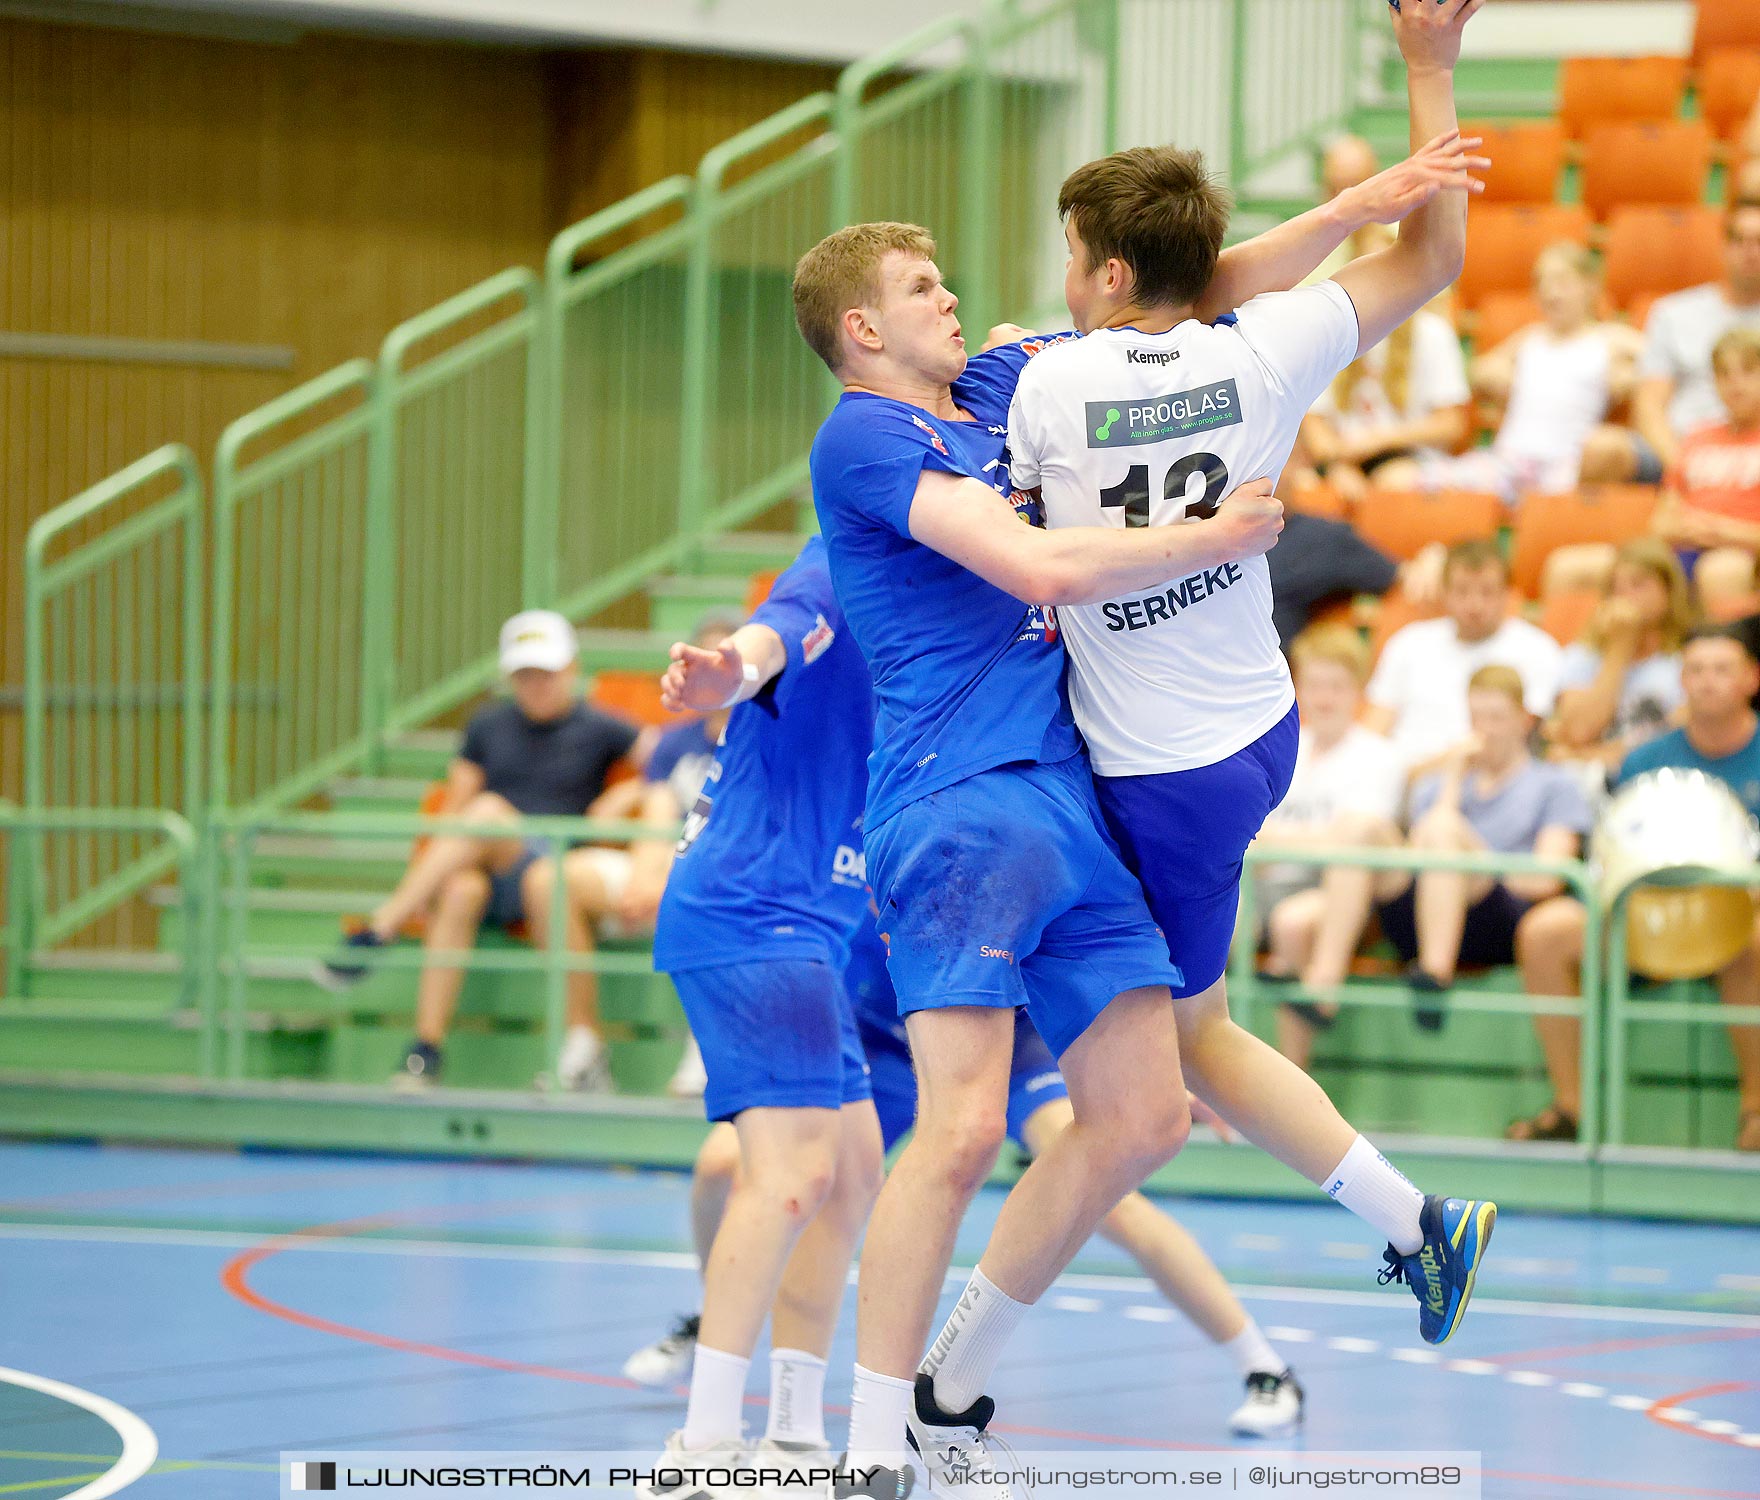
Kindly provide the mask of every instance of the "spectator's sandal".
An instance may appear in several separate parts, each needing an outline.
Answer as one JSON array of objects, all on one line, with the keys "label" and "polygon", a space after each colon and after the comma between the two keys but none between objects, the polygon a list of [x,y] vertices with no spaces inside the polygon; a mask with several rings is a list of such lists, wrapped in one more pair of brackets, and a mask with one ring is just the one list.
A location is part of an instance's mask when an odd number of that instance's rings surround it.
[{"label": "spectator's sandal", "polygon": [[1740,1117],[1735,1144],[1735,1150],[1747,1152],[1760,1152],[1760,1110],[1751,1110],[1743,1113]]},{"label": "spectator's sandal", "polygon": [[1549,1104],[1532,1117],[1512,1122],[1505,1130],[1505,1140],[1526,1142],[1574,1142],[1578,1139],[1579,1125],[1577,1118],[1563,1111],[1555,1104]]}]

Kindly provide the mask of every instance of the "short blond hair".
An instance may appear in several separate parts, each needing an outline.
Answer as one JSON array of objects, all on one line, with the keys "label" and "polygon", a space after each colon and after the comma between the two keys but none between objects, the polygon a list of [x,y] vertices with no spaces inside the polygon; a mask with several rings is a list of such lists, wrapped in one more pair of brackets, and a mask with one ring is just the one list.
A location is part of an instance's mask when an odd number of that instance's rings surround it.
[{"label": "short blond hair", "polygon": [[931,260],[937,251],[933,236],[922,226],[891,220],[847,226],[825,237],[798,259],[791,290],[797,326],[805,342],[835,374],[843,364],[840,331],[843,314],[853,307],[876,304],[881,296],[880,268],[888,254],[899,253]]},{"label": "short blond hair", "polygon": [[1346,625],[1333,623],[1311,626],[1300,634],[1290,648],[1291,663],[1297,671],[1313,663],[1330,663],[1348,669],[1360,687],[1368,679],[1370,664],[1370,651],[1360,632]]},{"label": "short blond hair", "polygon": [[1512,667],[1503,664],[1493,663],[1481,667],[1471,675],[1468,686],[1469,692],[1480,691],[1500,692],[1511,699],[1519,709],[1526,709],[1525,689],[1520,674]]},{"label": "short blond hair", "polygon": [[1714,344],[1712,352],[1712,367],[1714,372],[1721,373],[1729,364],[1737,363],[1746,368],[1760,363],[1760,330],[1750,326],[1738,326],[1725,332]]}]

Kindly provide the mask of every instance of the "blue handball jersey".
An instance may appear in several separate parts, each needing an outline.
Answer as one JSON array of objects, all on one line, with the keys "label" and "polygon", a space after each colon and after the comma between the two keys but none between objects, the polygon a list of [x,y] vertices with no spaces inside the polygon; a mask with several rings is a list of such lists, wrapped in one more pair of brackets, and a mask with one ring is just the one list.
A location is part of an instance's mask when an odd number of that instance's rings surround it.
[{"label": "blue handball jersey", "polygon": [[867,894],[861,832],[866,781],[864,764],[872,739],[873,702],[869,674],[835,600],[823,541],[815,537],[782,575],[752,620],[776,630],[787,652],[787,665],[757,698],[734,709],[699,799],[689,815],[659,911],[654,944],[655,967],[670,972],[777,958],[818,959],[841,969],[851,933],[866,910]]},{"label": "blue handball jersey", "polygon": [[926,467],[974,477],[1009,495],[1006,420],[1013,393],[1029,357],[1066,335],[1011,344],[972,359],[952,389],[955,402],[975,421],[944,421],[909,403],[865,393],[845,393],[819,430],[811,455],[812,488],[839,601],[873,676],[877,712],[868,775],[867,823],[871,829],[921,797],[994,767],[1013,762],[1056,762],[1080,750],[1064,687],[1064,657],[1053,611],[1023,603],[910,536],[908,518],[920,474]]}]

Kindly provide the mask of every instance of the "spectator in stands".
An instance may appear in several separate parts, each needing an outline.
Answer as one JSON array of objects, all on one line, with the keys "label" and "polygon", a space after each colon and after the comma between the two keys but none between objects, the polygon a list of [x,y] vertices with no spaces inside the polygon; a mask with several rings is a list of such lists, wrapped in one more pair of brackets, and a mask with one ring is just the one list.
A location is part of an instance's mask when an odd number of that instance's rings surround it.
[{"label": "spectator in stands", "polygon": [[[1259,850],[1327,848],[1398,841],[1397,819],[1404,788],[1404,771],[1389,741],[1356,722],[1368,669],[1368,650],[1360,634],[1347,626],[1316,626],[1296,640],[1291,654],[1302,724],[1293,778],[1286,797],[1254,843]],[[1331,1024],[1337,1008],[1328,998],[1345,976],[1368,913],[1368,872],[1348,867],[1295,863],[1254,865],[1257,909],[1267,928],[1269,953],[1262,977],[1275,981],[1300,981],[1305,998],[1292,1001],[1280,1021],[1280,1049],[1305,1068],[1315,1031]],[[1357,886],[1362,886],[1360,913],[1350,916]]]},{"label": "spectator in stands", "polygon": [[[1319,174],[1324,199],[1329,202],[1374,176],[1381,168],[1373,147],[1362,136],[1345,134],[1336,137],[1327,145],[1321,156]],[[1358,235],[1352,234],[1310,275],[1305,284],[1317,284],[1328,279],[1362,252],[1358,245]]]},{"label": "spectator in stands", "polygon": [[1421,465],[1424,486],[1496,492],[1511,505],[1527,492],[1559,493],[1576,488],[1585,441],[1615,406],[1631,397],[1642,339],[1629,325],[1597,319],[1601,282],[1593,253],[1568,241],[1551,246],[1537,258],[1533,282],[1544,320],[1525,327],[1474,360],[1470,381],[1477,397],[1504,409],[1493,445],[1455,457],[1432,458]]},{"label": "spectator in stands", "polygon": [[1619,550],[1606,592],[1580,641],[1567,648],[1561,661],[1558,699],[1545,733],[1557,759],[1594,763],[1610,773],[1632,749],[1667,731],[1683,704],[1679,652],[1693,619],[1687,580],[1670,546],[1654,538],[1637,538]]},{"label": "spectator in stands", "polygon": [[1739,198],[1726,218],[1724,279],[1659,298],[1649,312],[1633,410],[1635,429],[1604,425],[1590,435],[1584,446],[1582,476],[1585,482],[1621,482],[1660,483],[1665,473],[1678,465],[1681,440],[1695,429],[1726,416],[1714,385],[1711,354],[1714,345],[1730,328],[1760,326],[1760,198]]},{"label": "spectator in stands", "polygon": [[1309,465],[1350,501],[1360,498],[1370,484],[1392,489],[1412,488],[1418,479],[1421,462],[1459,449],[1469,440],[1469,389],[1459,342],[1450,324],[1435,312],[1423,311],[1395,330],[1391,336],[1347,367],[1308,415],[1301,428],[1301,443]]},{"label": "spectator in stands", "polygon": [[[1760,721],[1750,703],[1760,688],[1760,668],[1745,641],[1733,630],[1703,626],[1690,635],[1682,651],[1682,682],[1686,714],[1684,726],[1642,745],[1628,756],[1618,775],[1621,784],[1645,773],[1666,768],[1701,770],[1726,782],[1752,814],[1760,815]],[[1578,994],[1587,915],[1577,899],[1560,895],[1533,908],[1522,920],[1516,937],[1525,990],[1537,996],[1565,996]],[[1534,1016],[1553,1093],[1552,1102],[1532,1118],[1513,1123],[1505,1134],[1514,1140],[1575,1140],[1581,1108],[1580,1022],[1572,1016]],[[1737,1149],[1760,1152],[1760,1025],[1731,1026],[1729,1030],[1741,1087]],[[1733,1005],[1760,1005],[1760,925],[1758,921],[1749,948],[1716,977],[1723,1001]]]},{"label": "spectator in stands", "polygon": [[1540,718],[1550,713],[1556,695],[1561,649],[1548,633],[1510,614],[1507,564],[1494,542],[1474,540],[1449,548],[1443,571],[1443,618],[1410,623],[1389,638],[1366,691],[1370,706],[1363,719],[1368,728],[1390,736],[1405,762],[1413,768],[1467,736],[1467,681],[1481,667],[1496,663],[1516,669],[1524,685],[1528,712]]},{"label": "spectator in stands", "polygon": [[[1418,780],[1412,791],[1410,847],[1439,853],[1487,852],[1561,860],[1576,858],[1593,818],[1579,783],[1563,768],[1533,759],[1527,747],[1533,725],[1522,677],[1512,667],[1492,663],[1473,672],[1466,696],[1471,732],[1444,755],[1439,770]],[[1551,877],[1478,875],[1427,869],[1416,876],[1391,871],[1376,877],[1382,931],[1407,963],[1407,978],[1417,1002],[1415,1018],[1425,1029],[1440,1029],[1445,1013],[1442,1005],[1459,965],[1484,966],[1514,963],[1516,926],[1531,904],[1559,894],[1560,883]]]},{"label": "spectator in stands", "polygon": [[1433,542],[1407,562],[1397,563],[1362,537],[1348,521],[1312,515],[1293,507],[1287,514],[1279,545],[1266,555],[1273,591],[1273,623],[1286,654],[1320,609],[1338,599],[1364,595],[1383,596],[1397,584],[1407,600],[1422,610],[1432,609],[1439,603],[1446,548]]},{"label": "spectator in stands", "polygon": [[[546,943],[558,863],[541,841],[496,835],[493,827],[520,816],[592,816],[613,766],[621,759],[645,767],[657,736],[593,709],[581,699],[574,630],[561,615],[536,609],[512,617],[501,630],[499,664],[513,694],[474,715],[450,769],[438,814],[484,824],[483,835],[436,835],[416,853],[398,887],[345,943],[347,957],[324,965],[328,983],[345,987],[364,977],[372,951],[391,943],[413,919],[426,917],[425,945],[432,952],[470,948],[483,921],[506,928],[524,922],[538,945]],[[630,882],[633,858],[626,849],[589,847],[570,849],[559,862],[566,888],[565,941],[570,952],[591,951],[594,923],[617,911]],[[405,1087],[427,1087],[439,1078],[444,1043],[464,980],[460,967],[436,963],[423,969],[417,992],[417,1033],[395,1082]],[[568,975],[568,1034],[558,1062],[558,1080],[571,1089],[609,1088],[609,1070],[598,1026],[596,976],[579,970]]]},{"label": "spectator in stands", "polygon": [[1726,417],[1695,429],[1683,440],[1653,520],[1653,530],[1679,551],[1683,565],[1689,569],[1706,612],[1724,619],[1747,603],[1753,592],[1756,553],[1760,553],[1760,327],[1741,326],[1724,333],[1711,351],[1716,390]]}]

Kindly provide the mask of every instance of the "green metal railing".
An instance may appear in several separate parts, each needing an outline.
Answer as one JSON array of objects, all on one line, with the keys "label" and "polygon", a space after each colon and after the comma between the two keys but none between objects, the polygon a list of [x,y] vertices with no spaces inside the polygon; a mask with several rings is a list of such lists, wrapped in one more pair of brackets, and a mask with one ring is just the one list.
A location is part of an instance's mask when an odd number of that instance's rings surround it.
[{"label": "green metal railing", "polygon": [[[1582,1019],[1582,1095],[1578,1142],[1587,1151],[1600,1144],[1604,1108],[1613,1119],[1624,1091],[1624,1074],[1610,1074],[1607,1085],[1611,1101],[1603,1104],[1601,1074],[1602,917],[1589,866],[1579,861],[1554,861],[1498,854],[1451,854],[1404,848],[1279,848],[1253,848],[1248,851],[1229,980],[1231,998],[1243,1001],[1248,1015],[1259,1005],[1289,997],[1287,987],[1267,985],[1256,976],[1257,939],[1260,928],[1253,871],[1258,867],[1280,865],[1343,866],[1420,874],[1427,870],[1508,877],[1545,877],[1557,880],[1584,904],[1587,924],[1580,982],[1580,996],[1542,996],[1458,987],[1450,989],[1448,1003],[1451,1013],[1519,1016],[1524,1020],[1536,1014],[1573,1016]],[[1347,980],[1331,997],[1342,1007],[1410,1008],[1411,1000],[1406,987]]]},{"label": "green metal railing", "polygon": [[[212,930],[213,971],[224,983],[223,1003],[208,1010],[224,1034],[225,1073],[233,1079],[244,1077],[249,978],[254,966],[262,963],[316,965],[338,951],[334,941],[304,947],[251,942],[247,924],[254,858],[265,835],[303,835],[403,842],[419,836],[453,835],[484,836],[482,821],[411,814],[284,813],[275,815],[222,816],[214,823],[216,907],[222,915]],[[544,1055],[554,1063],[564,1038],[567,976],[575,972],[646,975],[653,971],[648,953],[609,952],[570,953],[565,944],[566,882],[551,881],[547,943],[527,949],[435,949],[399,943],[371,954],[373,967],[413,974],[428,965],[482,972],[538,973],[544,978]],[[550,857],[579,843],[622,844],[677,837],[680,830],[636,823],[560,817],[524,817],[494,824],[494,836],[545,844]]]},{"label": "green metal railing", "polygon": [[[1733,879],[1728,871],[1694,875],[1686,871],[1635,883],[1619,895],[1607,917],[1606,1000],[1606,1068],[1608,1081],[1605,1138],[1609,1145],[1625,1145],[1629,1109],[1628,1096],[1632,1080],[1630,1033],[1634,1024],[1695,1028],[1748,1024],[1760,1025],[1760,1005],[1731,1005],[1720,1000],[1671,1000],[1633,997],[1632,976],[1626,961],[1628,934],[1627,907],[1633,892],[1642,884],[1700,884],[1760,886],[1760,866],[1756,866],[1741,880]],[[1591,993],[1585,971],[1585,993]],[[1590,1075],[1585,1065],[1585,1087]]]},{"label": "green metal railing", "polygon": [[[201,743],[203,486],[193,453],[181,444],[162,448],[40,518],[27,533],[24,570],[25,670],[22,799],[25,816],[40,817],[45,809],[167,808],[198,817],[201,800]],[[34,947],[52,947],[104,915],[115,912],[170,866],[165,848],[151,848],[138,827],[62,824],[52,830],[35,823],[14,858],[8,905],[15,934],[9,988],[15,987],[20,956]],[[129,938],[126,921],[110,940]]]}]

